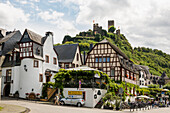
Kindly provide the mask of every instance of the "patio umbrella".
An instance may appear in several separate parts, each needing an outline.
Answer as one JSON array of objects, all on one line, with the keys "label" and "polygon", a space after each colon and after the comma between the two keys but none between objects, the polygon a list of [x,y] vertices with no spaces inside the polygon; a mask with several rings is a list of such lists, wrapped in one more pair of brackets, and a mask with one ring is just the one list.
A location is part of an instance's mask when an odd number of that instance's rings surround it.
[{"label": "patio umbrella", "polygon": [[145,95],[141,95],[136,97],[137,98],[144,98],[148,99],[151,98]]}]

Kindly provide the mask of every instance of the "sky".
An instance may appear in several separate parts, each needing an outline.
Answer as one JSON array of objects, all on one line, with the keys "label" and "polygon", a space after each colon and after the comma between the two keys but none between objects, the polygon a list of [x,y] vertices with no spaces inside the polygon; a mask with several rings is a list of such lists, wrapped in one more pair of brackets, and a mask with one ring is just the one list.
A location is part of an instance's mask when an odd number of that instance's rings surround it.
[{"label": "sky", "polygon": [[93,20],[105,29],[107,30],[108,20],[115,20],[115,26],[117,29],[120,28],[122,34],[124,34],[133,47],[148,47],[154,49],[158,49],[170,54],[170,0],[0,0],[0,27],[9,30],[20,30],[22,34],[26,28],[31,30],[43,36],[45,35],[45,32],[50,31],[54,33],[54,43],[61,43],[65,35],[75,36],[77,34],[81,31],[86,31],[92,28],[93,24]]}]

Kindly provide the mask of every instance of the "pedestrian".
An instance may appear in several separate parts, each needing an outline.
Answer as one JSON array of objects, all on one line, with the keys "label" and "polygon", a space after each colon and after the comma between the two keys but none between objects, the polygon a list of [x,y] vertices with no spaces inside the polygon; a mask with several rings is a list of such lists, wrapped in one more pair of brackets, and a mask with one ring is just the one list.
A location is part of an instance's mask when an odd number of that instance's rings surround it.
[{"label": "pedestrian", "polygon": [[167,99],[167,107],[169,107],[169,101]]},{"label": "pedestrian", "polygon": [[62,97],[61,92],[59,95],[59,103],[61,101]]},{"label": "pedestrian", "polygon": [[59,98],[58,94],[56,94],[54,99],[55,101],[55,103],[53,104],[59,105]]}]

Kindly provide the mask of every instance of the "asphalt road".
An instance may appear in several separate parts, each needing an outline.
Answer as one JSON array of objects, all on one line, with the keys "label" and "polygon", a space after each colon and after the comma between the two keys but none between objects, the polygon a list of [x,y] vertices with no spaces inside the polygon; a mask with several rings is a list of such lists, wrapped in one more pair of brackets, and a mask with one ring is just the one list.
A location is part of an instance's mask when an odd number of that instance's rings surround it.
[{"label": "asphalt road", "polygon": [[[106,110],[93,108],[86,108],[71,106],[61,106],[45,104],[37,102],[28,101],[24,100],[2,100],[0,103],[5,104],[10,104],[17,105],[29,108],[31,110],[30,113],[130,113],[130,111],[129,110],[121,111]],[[170,113],[170,107],[168,108],[161,108],[148,110],[140,111],[136,111],[132,113]]]}]

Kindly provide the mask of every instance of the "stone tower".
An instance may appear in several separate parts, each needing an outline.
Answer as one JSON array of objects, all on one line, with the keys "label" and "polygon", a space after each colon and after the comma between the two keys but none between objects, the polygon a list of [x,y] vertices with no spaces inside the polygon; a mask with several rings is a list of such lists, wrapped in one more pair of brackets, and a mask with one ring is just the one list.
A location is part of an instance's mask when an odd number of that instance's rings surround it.
[{"label": "stone tower", "polygon": [[111,25],[112,26],[113,25],[114,27],[114,20],[108,20],[108,31]]},{"label": "stone tower", "polygon": [[102,26],[99,26],[97,22],[96,24],[93,24],[93,33],[95,34],[100,33],[98,34],[102,34]]}]

